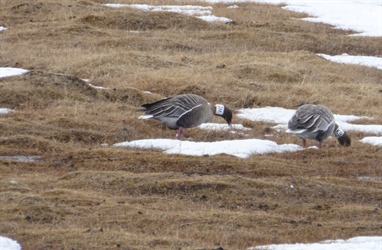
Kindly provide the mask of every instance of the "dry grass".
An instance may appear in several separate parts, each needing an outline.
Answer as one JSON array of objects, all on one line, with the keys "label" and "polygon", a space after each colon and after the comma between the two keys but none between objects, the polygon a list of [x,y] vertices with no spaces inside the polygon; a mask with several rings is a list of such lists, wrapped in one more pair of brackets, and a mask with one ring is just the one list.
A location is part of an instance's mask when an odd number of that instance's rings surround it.
[{"label": "dry grass", "polygon": [[[141,104],[171,95],[191,92],[203,95],[212,102],[222,102],[234,109],[245,107],[274,106],[293,108],[302,103],[320,103],[331,107],[335,113],[369,116],[375,119],[361,122],[381,124],[381,91],[382,71],[371,68],[331,63],[315,55],[316,53],[373,55],[382,56],[381,38],[350,37],[351,31],[340,31],[327,25],[309,23],[297,20],[305,15],[284,11],[276,6],[256,4],[240,4],[241,9],[233,10],[222,4],[214,6],[214,14],[235,20],[232,24],[205,23],[199,19],[172,13],[152,13],[129,9],[111,9],[100,5],[105,2],[174,4],[178,1],[51,1],[0,0],[0,24],[9,28],[0,35],[0,66],[24,67],[32,71],[26,75],[0,79],[0,107],[14,108],[18,111],[0,117],[0,155],[37,155],[42,157],[36,162],[20,162],[7,158],[0,158],[0,234],[17,239],[25,249],[213,249],[220,245],[225,249],[245,249],[250,246],[272,243],[307,242],[364,235],[381,235],[382,177],[382,149],[358,142],[365,134],[352,132],[353,144],[351,148],[340,148],[334,139],[328,139],[323,150],[309,150],[293,153],[256,155],[244,160],[224,155],[205,157],[169,155],[153,150],[120,149],[101,145],[143,138],[172,138],[174,133],[155,122],[138,120],[136,110]],[[187,131],[187,136],[202,141],[248,138],[239,134],[204,131],[195,128]],[[249,138],[266,138],[273,124],[252,122],[234,118],[234,123],[241,123],[252,128]],[[277,143],[300,143],[297,139],[286,134],[272,132]],[[81,79],[89,79],[93,85],[110,88],[106,90],[92,88]]]}]

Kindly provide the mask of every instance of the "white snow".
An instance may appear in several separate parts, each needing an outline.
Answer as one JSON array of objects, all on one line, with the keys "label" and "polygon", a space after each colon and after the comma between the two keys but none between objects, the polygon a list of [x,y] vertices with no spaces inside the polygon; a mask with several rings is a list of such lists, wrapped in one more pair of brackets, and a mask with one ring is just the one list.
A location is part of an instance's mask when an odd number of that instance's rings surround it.
[{"label": "white snow", "polygon": [[0,249],[3,250],[21,250],[21,247],[18,242],[9,238],[8,238],[1,236],[0,237]]},{"label": "white snow", "polygon": [[126,7],[138,9],[145,11],[163,11],[179,13],[187,15],[194,16],[209,22],[219,22],[228,23],[232,21],[231,19],[223,17],[217,17],[212,14],[213,7],[209,6],[184,5],[158,5],[136,4],[105,4],[105,6],[115,8],[119,8]]},{"label": "white snow", "polygon": [[350,64],[362,65],[364,66],[373,67],[382,70],[382,58],[370,56],[353,56],[346,54],[348,53],[343,53],[342,55],[330,56],[331,55],[321,54],[316,54],[328,60],[339,63]]},{"label": "white snow", "polygon": [[[0,67],[0,78],[5,77],[13,76],[22,74],[28,72],[27,70],[16,68],[4,67]],[[0,114],[7,114],[14,111],[15,110],[13,110],[6,108],[0,108]]]},{"label": "white snow", "polygon": [[114,144],[114,146],[123,147],[158,149],[162,150],[166,153],[171,154],[180,154],[198,156],[203,156],[221,154],[226,154],[236,156],[242,158],[246,158],[254,154],[263,154],[275,152],[279,153],[286,152],[290,152],[302,150],[302,147],[294,144],[285,144],[279,145],[273,141],[256,139],[222,141],[212,142],[196,142],[167,139],[149,139],[145,140],[139,140]]},{"label": "white snow", "polygon": [[337,123],[343,130],[350,131],[356,131],[366,133],[370,133],[378,135],[382,134],[382,125],[377,125],[369,124],[365,125],[359,124],[352,124],[340,121],[337,122]]},{"label": "white snow", "polygon": [[100,86],[96,86],[89,83],[89,86],[96,89],[103,89],[106,90],[111,88],[109,88]]},{"label": "white snow", "polygon": [[287,5],[283,9],[306,13],[313,17],[304,18],[303,20],[314,22],[326,23],[345,30],[353,30],[360,33],[354,35],[357,36],[382,36],[382,4],[380,0],[375,0],[359,1],[355,0],[341,1],[324,0],[316,1],[298,1],[292,0],[290,1],[286,0]]},{"label": "white snow", "polygon": [[[28,72],[28,70],[16,68],[6,67],[0,67],[0,78],[12,76],[24,74],[24,73]],[[13,112],[15,111],[7,108],[0,108],[0,114],[7,114],[11,112]]]},{"label": "white snow", "polygon": [[232,22],[232,20],[228,18],[222,17],[217,17],[213,15],[205,15],[203,16],[199,16],[199,18],[205,21],[210,22],[220,22],[227,23]]},{"label": "white snow", "polygon": [[237,9],[240,7],[237,5],[232,5],[227,7],[229,9]]},{"label": "white snow", "polygon": [[20,75],[28,72],[28,70],[24,69],[8,67],[0,67],[0,78],[5,77]]},{"label": "white snow", "polygon": [[104,90],[111,89],[106,87],[100,86],[96,86],[88,82],[90,82],[90,79],[81,79],[86,82],[87,82],[90,87],[97,89],[102,89]]},{"label": "white snow", "polygon": [[264,107],[262,108],[244,109],[240,109],[238,110],[238,114],[236,116],[243,119],[247,119],[253,121],[258,121],[274,123],[279,124],[287,124],[289,120],[293,115],[296,111],[292,109],[287,109],[279,107]]},{"label": "white snow", "polygon": [[11,160],[11,161],[26,162],[26,163],[31,162],[35,162],[41,158],[40,156],[29,156],[19,155],[15,155],[13,156],[0,156],[0,159]]},{"label": "white snow", "polygon": [[14,111],[15,110],[13,110],[6,108],[0,108],[0,114],[7,114]]},{"label": "white snow", "polygon": [[356,237],[345,240],[340,239],[338,240],[328,240],[321,242],[317,243],[303,244],[299,243],[295,244],[275,244],[248,248],[247,250],[382,250],[382,237],[378,236],[359,236],[361,237]]},{"label": "white snow", "polygon": [[226,131],[231,129],[238,130],[250,130],[250,128],[247,128],[245,127],[241,124],[232,124],[230,128],[227,124],[209,123],[204,123],[199,126],[199,128],[209,130],[224,130]]},{"label": "white snow", "polygon": [[370,144],[376,146],[382,146],[382,136],[377,137],[375,136],[373,137],[365,137],[361,140],[360,140],[361,142]]}]

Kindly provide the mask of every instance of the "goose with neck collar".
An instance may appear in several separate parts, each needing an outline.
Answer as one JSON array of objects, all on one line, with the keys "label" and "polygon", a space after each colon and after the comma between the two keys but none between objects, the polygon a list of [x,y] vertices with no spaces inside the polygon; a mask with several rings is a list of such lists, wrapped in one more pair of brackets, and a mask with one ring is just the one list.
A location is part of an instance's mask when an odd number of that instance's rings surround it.
[{"label": "goose with neck collar", "polygon": [[287,132],[293,134],[298,137],[302,139],[302,143],[303,147],[307,147],[306,140],[315,140],[319,142],[318,147],[322,149],[323,141],[333,134],[336,138],[341,146],[351,146],[351,139],[349,135],[338,126],[335,122],[334,116],[331,110],[327,107],[323,105],[306,104],[301,106],[297,109],[295,113],[290,119],[288,123],[288,128]]},{"label": "goose with neck collar", "polygon": [[181,138],[184,132],[184,129],[199,126],[200,124],[210,122],[214,115],[224,118],[229,126],[231,126],[232,118],[232,111],[223,104],[217,104],[214,106],[210,105],[205,98],[195,94],[183,94],[160,100],[156,102],[144,104],[140,107],[143,107],[137,111],[142,111],[146,113],[138,118],[141,119],[154,119],[171,129],[177,130],[176,138]]}]

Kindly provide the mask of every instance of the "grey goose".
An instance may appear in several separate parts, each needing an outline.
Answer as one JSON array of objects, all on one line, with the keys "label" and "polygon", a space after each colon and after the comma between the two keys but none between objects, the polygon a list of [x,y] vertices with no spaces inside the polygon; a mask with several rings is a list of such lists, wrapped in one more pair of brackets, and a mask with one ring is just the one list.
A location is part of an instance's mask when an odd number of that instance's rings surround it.
[{"label": "grey goose", "polygon": [[143,104],[138,111],[142,111],[146,113],[138,119],[155,119],[170,129],[178,129],[176,137],[179,138],[183,135],[184,129],[198,126],[203,123],[210,122],[214,115],[223,117],[229,125],[231,125],[232,117],[232,111],[222,104],[217,104],[214,106],[210,106],[206,99],[196,94],[183,94],[163,99],[153,103]]},{"label": "grey goose", "polygon": [[288,128],[287,132],[292,133],[296,136],[302,139],[303,147],[306,147],[306,140],[315,140],[319,142],[318,148],[322,148],[322,142],[326,139],[332,134],[336,137],[340,145],[345,146],[351,146],[351,138],[345,131],[341,130],[335,122],[334,116],[331,110],[325,106],[322,105],[306,104],[299,107],[291,118],[288,123]]}]

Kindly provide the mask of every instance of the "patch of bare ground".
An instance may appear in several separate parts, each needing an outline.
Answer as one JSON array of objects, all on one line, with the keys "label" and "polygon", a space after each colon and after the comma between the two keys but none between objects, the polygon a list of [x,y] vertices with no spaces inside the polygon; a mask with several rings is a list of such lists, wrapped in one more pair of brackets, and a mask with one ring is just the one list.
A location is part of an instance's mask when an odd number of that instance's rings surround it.
[{"label": "patch of bare ground", "polygon": [[[347,36],[352,32],[338,30],[328,25],[310,23],[298,20],[305,15],[282,10],[279,6],[246,3],[238,4],[240,9],[229,9],[223,4],[214,5],[214,15],[227,17],[233,20],[231,24],[208,23],[196,18],[173,13],[145,12],[128,8],[114,9],[103,6],[106,1],[55,1],[0,0],[0,25],[9,28],[0,34],[0,66],[22,67],[30,70],[28,74],[0,79],[0,107],[17,110],[0,117],[0,234],[18,240],[24,249],[216,249],[219,245],[224,249],[245,249],[252,246],[274,243],[310,242],[363,235],[381,235],[382,183],[382,149],[359,142],[366,134],[351,131],[352,148],[341,148],[334,138],[327,139],[322,150],[310,149],[292,153],[257,155],[242,159],[226,155],[198,157],[164,154],[157,150],[141,150],[112,147],[113,143],[148,138],[174,138],[174,132],[153,121],[139,120],[137,110],[142,104],[175,94],[192,93],[203,95],[212,103],[224,103],[232,109],[271,106],[294,108],[303,103],[317,103],[327,105],[336,113],[372,117],[355,123],[382,124],[381,71],[361,66],[332,63],[320,57],[316,53],[381,56],[381,38]],[[253,138],[270,139],[280,143],[300,143],[298,139],[272,128],[275,124],[249,121],[234,117],[234,123],[240,123],[252,130],[236,134],[195,128],[187,130],[186,136],[198,141],[211,141]],[[125,1],[108,1],[122,3],[179,4],[178,1]],[[18,156],[32,156],[29,162]]]}]

